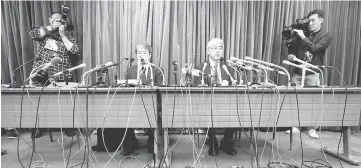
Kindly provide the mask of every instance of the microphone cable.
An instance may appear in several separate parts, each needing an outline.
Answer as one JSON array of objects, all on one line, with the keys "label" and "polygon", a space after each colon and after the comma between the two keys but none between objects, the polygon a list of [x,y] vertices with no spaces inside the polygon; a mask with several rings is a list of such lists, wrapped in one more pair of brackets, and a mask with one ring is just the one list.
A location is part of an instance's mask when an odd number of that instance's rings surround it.
[{"label": "microphone cable", "polygon": [[[137,91],[135,87],[132,101],[128,115],[127,123],[126,128],[124,134],[124,135],[120,144],[113,154],[111,158],[108,161],[103,167],[103,168],[107,168],[105,167],[111,162],[109,161],[113,160],[115,155],[123,143],[125,139],[127,131],[128,131],[128,129],[130,117],[132,110],[132,109],[134,102],[136,94],[136,90]],[[113,96],[115,95],[117,90],[116,90]],[[104,131],[101,133],[104,135]],[[103,143],[104,141],[104,136],[103,137]],[[109,104],[108,108],[108,110],[110,106]],[[120,87],[119,85],[118,90]]]},{"label": "microphone cable", "polygon": [[[79,132],[81,138],[84,144],[78,151],[73,154],[70,158],[71,159],[86,146],[86,143],[80,129],[79,124],[77,119],[76,122]],[[96,157],[97,156],[95,156],[93,151],[91,151],[92,154],[95,160],[98,164],[100,166],[101,168],[101,166]],[[79,89],[78,91],[77,89],[78,101],[80,101]],[[82,164],[80,162],[80,164],[72,166],[73,167],[80,165]],[[92,162],[91,157],[90,160],[94,168],[94,166]],[[91,136],[90,137],[91,139]]]},{"label": "microphone cable", "polygon": [[[17,157],[19,162],[23,168],[28,165],[28,164],[24,166],[20,159],[20,154],[19,149],[20,143],[19,145],[20,139],[20,138],[27,144],[32,148],[32,144],[31,146],[23,137],[20,137],[20,133],[16,128],[16,127],[10,118],[8,117],[7,116],[5,112],[4,114],[6,115],[5,117],[9,120],[10,124],[11,124],[18,135],[17,138]],[[43,160],[43,158],[39,153],[35,151],[35,153],[37,153],[41,159],[40,161],[34,161],[36,164],[36,162],[40,162],[40,163],[36,165],[32,165],[31,167],[45,167],[47,166],[47,162]],[[22,117],[22,113],[23,97],[24,92],[25,88],[26,87],[23,87],[22,94],[21,104],[20,117],[20,126],[19,130],[21,130]],[[29,97],[32,105],[34,106],[33,102],[30,96],[29,94]],[[28,152],[29,154],[30,150],[30,148]],[[42,164],[46,164],[42,166],[41,166]]]},{"label": "microphone cable", "polygon": [[[249,90],[248,81],[248,77],[245,79],[247,79],[246,92],[247,97],[248,101],[249,110],[249,114],[251,122],[251,130],[253,130],[249,133],[252,133],[252,137],[254,137],[254,131],[253,131],[254,129],[252,115],[252,109],[250,101]],[[253,147],[254,145],[255,150],[254,154],[256,155],[256,159],[257,167],[260,167],[259,164],[257,148],[257,145],[253,143]],[[251,162],[253,168],[253,153],[252,155]],[[246,99],[245,100],[246,102]],[[252,140],[253,142],[253,139]]]},{"label": "microphone cable", "polygon": [[[143,106],[146,113],[146,114],[150,128],[150,132],[154,138],[155,143],[158,144],[157,138],[155,137],[153,128],[150,121],[149,116],[144,100],[141,87],[139,84],[138,88],[139,86],[139,90]],[[153,155],[154,165],[155,163],[155,154],[153,150]],[[140,83],[139,81],[141,80],[139,79],[138,78],[138,83]],[[135,95],[136,91],[134,94],[134,98],[135,98]],[[157,120],[155,120],[155,121],[157,125]],[[134,101],[134,99],[132,100]],[[156,115],[155,117],[157,117]]]},{"label": "microphone cable", "polygon": [[[183,127],[180,135],[177,141],[170,149],[166,151],[165,155],[161,158],[160,163],[161,166],[159,167],[163,167],[165,160],[163,163],[163,161],[171,150],[177,145],[180,140],[182,135],[183,135],[185,126],[183,124]],[[181,87],[180,90],[181,88],[182,100],[184,99],[183,95],[183,91]],[[173,110],[172,125],[173,127],[174,108]],[[174,101],[173,107],[175,106],[175,102]],[[175,95],[175,90],[174,93]],[[184,107],[183,105],[182,107]],[[167,143],[166,145],[168,145]]]},{"label": "microphone cable", "polygon": [[122,164],[121,165],[122,160],[127,159],[125,158],[136,159],[137,161],[137,165],[133,168],[137,168],[138,167],[140,163],[139,159],[135,156],[124,156],[124,157],[120,159],[118,166],[119,168],[121,166],[125,168],[127,167],[125,166]]},{"label": "microphone cable", "polygon": [[[111,85],[109,88],[108,86],[108,90],[105,103],[105,111],[102,119],[98,126],[100,126],[102,123],[103,127],[101,129],[102,135],[102,139],[104,146],[105,149],[107,153],[111,158],[112,159],[119,163],[119,161],[118,161],[113,157],[112,156],[109,151],[107,147],[105,142],[104,129],[104,120],[114,99],[114,97],[116,94],[118,90],[121,86],[119,85],[115,91],[108,106],[106,105],[109,103],[107,103],[109,96],[111,88],[112,89]],[[121,146],[123,141],[118,145],[118,146],[114,153],[113,154],[117,152]],[[126,137],[127,129],[126,127],[126,130],[124,134],[122,139],[124,139]],[[130,117],[130,113],[128,116],[128,121]],[[98,127],[95,129],[98,130]]]},{"label": "microphone cable", "polygon": [[[250,136],[247,135],[245,131],[243,125],[242,127],[242,123],[240,119],[239,110],[239,105],[238,101],[239,103],[238,93],[237,86],[236,88],[236,100],[237,116],[238,116],[237,118],[240,125],[242,131],[248,139],[249,140],[251,145],[255,148],[255,144],[252,140]],[[248,78],[246,74],[245,76],[246,82],[247,84],[245,89],[244,95],[245,97],[246,92],[246,88],[248,88]],[[251,161],[252,166],[253,168],[253,161]],[[253,155],[252,153],[251,160],[254,158],[252,157]]]},{"label": "microphone cable", "polygon": [[[204,147],[205,143],[206,143],[207,137],[208,134],[211,121],[211,117],[210,120],[209,119],[207,129],[206,131],[206,135],[201,148],[199,152],[199,154],[193,164],[192,167],[194,167],[198,160],[199,160],[200,166],[202,167],[201,161],[199,159]],[[204,85],[200,86],[202,87],[202,99],[200,100],[205,100],[205,87]],[[199,146],[199,131],[198,133],[198,148]],[[206,110],[202,110],[201,108],[201,111],[205,111],[206,113]],[[200,124],[201,120],[200,122],[199,120],[199,126]],[[200,129],[198,126],[198,130]],[[207,113],[203,114],[206,115],[206,114]],[[202,105],[201,107],[203,107]]]},{"label": "microphone cable", "polygon": [[[341,125],[343,126],[341,126],[343,129],[344,125],[344,119],[346,111],[347,102],[348,98],[348,92],[347,90],[348,88],[345,81],[340,72],[337,68],[332,66],[333,69],[337,71],[345,86],[345,93],[346,91],[345,100],[343,112]],[[343,135],[343,131],[341,131],[341,132],[338,144],[337,151],[337,156],[339,156],[339,151],[341,139]],[[338,162],[339,162],[342,168],[343,168],[343,166],[341,162],[339,157],[336,158],[338,158]]]},{"label": "microphone cable", "polygon": [[[296,98],[297,112],[298,124],[299,128],[301,128],[300,121],[300,111],[299,106],[298,95],[296,86],[294,86],[294,89]],[[300,130],[299,134],[301,146],[301,168],[302,168],[302,165],[304,165],[304,157],[303,144],[302,135]]]},{"label": "microphone cable", "polygon": [[[322,125],[323,121],[324,107],[324,87],[321,87],[321,112],[319,124],[320,122]],[[322,126],[319,126],[320,130],[319,129],[320,135],[320,142],[321,150],[325,158],[327,163],[333,167],[330,163],[325,153],[324,152],[322,142]],[[323,83],[321,84],[324,84],[324,80],[323,75],[324,77],[322,70],[319,69],[319,71],[320,71]]]},{"label": "microphone cable", "polygon": [[[214,89],[215,89],[213,84],[211,82],[211,104],[210,102],[211,108],[211,121],[212,129],[212,133],[214,137],[212,138],[212,142],[213,141],[211,145],[213,145],[213,148],[215,155],[213,156],[215,163],[216,168],[218,168],[218,166],[216,156],[215,142],[216,136],[216,132],[214,128],[213,113],[213,105]],[[216,146],[218,147],[218,143]]]},{"label": "microphone cable", "polygon": [[[89,99],[88,100],[89,92],[89,85],[87,85],[86,88],[86,105],[85,103],[86,108],[85,113],[86,111],[86,116],[85,114],[86,119],[85,123],[86,125],[85,129],[86,135],[86,140],[84,154],[83,160],[81,164],[81,168],[83,167],[85,160],[86,154],[89,156],[89,144],[88,123],[89,105],[89,101],[88,103]],[[87,160],[87,163],[85,163],[88,167],[89,166],[88,162],[88,158]]]},{"label": "microphone cable", "polygon": [[[63,159],[64,167],[67,167],[65,161],[65,153],[64,148],[63,141],[64,137],[63,139],[62,123],[62,120],[60,108],[60,90],[61,90],[59,87],[58,92],[58,97],[57,95],[58,99],[57,98],[58,102],[58,113],[60,114],[59,118],[60,120],[59,125],[60,123],[61,138],[62,142],[61,140],[61,145],[58,139],[58,142],[61,146],[62,147],[62,151]],[[72,146],[72,143],[71,144]],[[70,150],[71,152],[71,149]]]},{"label": "microphone cable", "polygon": [[[75,117],[75,110],[76,98],[77,94],[76,94],[78,90],[78,88],[76,88],[74,98],[73,104],[73,108],[72,123],[72,131],[74,131]],[[74,136],[72,136],[71,140],[71,144],[69,153],[67,162],[66,167],[67,168],[69,164],[70,156],[73,145],[73,140]],[[70,95],[72,99],[72,92],[70,88]],[[63,138],[63,133],[62,136]]]},{"label": "microphone cable", "polygon": [[[106,115],[109,110],[110,105],[109,104],[108,109],[106,105],[105,106],[106,110],[102,119],[95,129],[97,130],[99,128],[100,124],[102,124],[104,121]],[[80,150],[84,148],[87,144],[85,141],[84,144],[72,157],[69,158],[73,158]],[[113,100],[116,93],[120,86],[116,89],[115,93],[114,93],[110,103],[111,104]],[[93,151],[91,151],[93,155],[99,166],[100,166],[100,165]],[[105,144],[104,135],[102,131],[102,139],[104,144]],[[106,103],[107,105],[107,101],[110,90],[110,88],[109,88],[107,96]],[[108,150],[106,146],[105,147],[106,150],[109,155],[110,157],[111,155]],[[90,136],[90,138],[94,135],[94,131]],[[118,162],[117,160],[113,158],[116,162]],[[94,90],[97,88],[94,88],[93,93],[94,95]],[[120,144],[117,149],[118,150],[120,145],[122,144]],[[78,95],[78,100],[80,100],[79,97]],[[90,160],[92,163],[91,159]],[[102,130],[104,130],[103,128]],[[79,129],[79,126],[78,127]],[[83,137],[82,138],[83,140]]]},{"label": "microphone cable", "polygon": [[[35,150],[35,135],[38,130],[37,126],[37,124],[39,128],[39,122],[41,122],[37,120],[40,120],[39,115],[39,111],[40,101],[43,91],[45,87],[45,85],[44,85],[41,90],[38,100],[36,113],[35,122],[34,126],[35,132],[34,136],[32,136],[32,144],[33,144],[32,146],[33,148],[30,161],[29,166],[29,168],[31,167],[31,164]],[[50,80],[48,80],[44,83],[46,83]],[[22,118],[22,113],[21,116]]]},{"label": "microphone cable", "polygon": [[[283,160],[280,154],[279,147],[279,143],[278,139],[279,140],[277,135],[275,134],[277,150],[277,153],[281,161],[282,164],[283,162]],[[278,97],[276,111],[281,107],[279,107],[280,101],[280,93],[278,89],[276,88],[273,90],[275,95],[277,91],[277,93]],[[273,156],[273,161],[276,162],[274,157],[273,148],[274,141],[272,141],[272,148],[271,146],[272,150],[269,152],[272,152],[272,155],[270,153],[270,157],[272,156]],[[274,128],[275,126],[275,122],[273,126]],[[267,130],[267,136],[269,132]],[[271,81],[274,85],[276,83],[274,83]],[[269,157],[269,162],[270,160],[270,159]],[[262,153],[263,155],[263,150]],[[268,128],[269,130],[269,127]]]},{"label": "microphone cable", "polygon": [[[192,105],[190,95],[191,97],[190,92],[190,86],[187,86],[186,88],[186,92],[187,100],[186,98],[187,102],[186,100],[187,103],[186,110],[187,108],[186,113],[186,118],[187,128],[188,134],[190,137],[190,139],[192,143],[192,154],[193,160],[195,160],[194,155],[194,142],[193,138],[190,133],[191,130],[189,126],[189,111],[192,110]],[[193,124],[193,121],[192,119],[192,123]],[[194,126],[192,125],[192,127]]]},{"label": "microphone cable", "polygon": [[197,156],[198,155],[197,148],[195,144],[194,137],[195,137],[194,132],[195,132],[194,129],[194,122],[193,117],[194,117],[193,113],[192,98],[191,92],[191,88],[192,87],[188,86],[188,95],[189,99],[190,109],[192,119],[191,123],[192,121],[192,127],[190,130],[189,125],[189,114],[187,109],[187,119],[188,127],[188,131],[192,130],[192,137],[189,131],[188,133],[192,142],[192,148],[193,160],[195,163],[195,159],[194,152]]},{"label": "microphone cable", "polygon": [[[20,117],[19,130],[21,130],[22,126],[22,122],[23,106],[23,101],[25,88],[25,84],[24,84],[21,97],[20,113]],[[19,148],[20,137],[20,133],[18,133],[17,144],[17,157],[20,164],[23,168],[25,168],[25,167],[21,161],[20,159]]]}]

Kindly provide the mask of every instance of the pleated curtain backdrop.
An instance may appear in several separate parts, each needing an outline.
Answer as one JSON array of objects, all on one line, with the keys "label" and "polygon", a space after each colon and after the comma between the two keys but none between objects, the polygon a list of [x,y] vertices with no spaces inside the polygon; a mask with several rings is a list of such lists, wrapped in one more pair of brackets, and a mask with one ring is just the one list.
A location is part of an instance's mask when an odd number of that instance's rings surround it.
[{"label": "pleated curtain backdrop", "polygon": [[[8,83],[12,81],[12,70],[22,63],[34,57],[35,50],[34,43],[29,38],[25,30],[34,26],[42,26],[47,23],[47,19],[53,9],[60,8],[62,3],[68,4],[71,9],[70,20],[76,27],[75,35],[82,49],[81,57],[75,59],[76,65],[83,62],[88,65],[83,71],[88,70],[93,67],[110,61],[119,62],[124,58],[131,57],[135,58],[135,45],[140,42],[148,42],[153,46],[152,62],[162,67],[165,71],[166,78],[169,84],[174,83],[172,61],[179,61],[180,67],[193,62],[194,57],[196,65],[207,60],[206,51],[206,44],[211,38],[218,37],[223,39],[225,46],[225,60],[232,56],[240,58],[247,56],[281,65],[283,60],[287,58],[286,52],[281,35],[284,26],[290,25],[297,19],[306,16],[312,9],[322,9],[325,13],[324,29],[332,33],[333,37],[332,43],[326,53],[324,64],[334,66],[340,70],[347,85],[360,85],[361,58],[361,2],[353,1],[249,1],[112,1],[62,2],[2,2],[2,38],[2,69],[2,83]],[[325,71],[326,85],[341,85],[341,79],[337,73],[330,68]],[[119,78],[124,79],[127,61],[124,61],[119,68],[110,70],[110,77],[114,76],[112,71],[117,71]],[[31,65],[24,67],[24,75],[29,75]],[[278,83],[285,84],[287,78],[281,77]],[[78,71],[78,77],[82,72]]]}]

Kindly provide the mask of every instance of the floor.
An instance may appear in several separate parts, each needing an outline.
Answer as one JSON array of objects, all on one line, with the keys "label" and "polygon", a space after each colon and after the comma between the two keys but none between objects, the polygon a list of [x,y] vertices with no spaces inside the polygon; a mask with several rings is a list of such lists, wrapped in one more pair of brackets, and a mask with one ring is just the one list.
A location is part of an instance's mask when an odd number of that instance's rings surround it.
[{"label": "floor", "polygon": [[[71,138],[64,136],[63,146],[64,152],[62,148],[61,141],[62,137],[60,132],[53,132],[53,137],[55,142],[50,142],[48,134],[40,138],[36,139],[36,149],[32,161],[32,167],[45,167],[49,168],[72,167],[103,167],[113,168],[120,167],[135,168],[133,167],[141,168],[148,164],[153,165],[152,159],[152,155],[147,153],[146,143],[148,137],[137,133],[137,138],[141,145],[141,149],[137,150],[134,156],[130,157],[124,157],[119,150],[117,153],[95,152],[91,152],[89,158],[85,157],[83,148],[79,150],[78,144],[75,135],[73,144]],[[318,140],[309,138],[306,133],[302,133],[302,149],[299,134],[294,134],[293,149],[289,150],[289,135],[284,132],[277,132],[276,140],[272,140],[272,134],[259,131],[257,140],[258,162],[260,167],[267,167],[268,162],[279,161],[296,165],[301,163],[303,157],[303,161],[312,161],[317,159],[328,160],[331,165],[336,168],[340,167],[349,168],[361,168],[361,165],[352,165],[342,161],[342,167],[338,159],[320,151],[321,145],[330,148],[337,148],[340,133],[336,132],[322,132],[322,138]],[[242,167],[246,168],[257,167],[256,161],[252,159],[256,150],[251,148],[250,143],[243,132],[240,140],[235,140],[235,144],[238,154],[234,156],[229,156],[222,152],[216,157],[212,157],[207,154],[208,149],[208,145],[202,145],[205,139],[205,135],[193,136],[189,134],[171,134],[170,147],[174,146],[171,151],[171,168],[178,168],[192,167],[207,168],[215,167],[224,168],[233,168]],[[17,139],[9,139],[5,136],[1,137],[1,148],[7,150],[7,154],[1,156],[1,167],[6,168],[18,168],[22,167],[18,159],[17,152]],[[19,156],[22,164],[26,167],[29,165],[32,152],[30,133],[26,132],[21,134],[19,146]],[[360,153],[355,153],[361,158],[361,133],[352,133],[352,150],[356,151]],[[91,137],[91,146],[96,144],[96,136]],[[65,158],[69,158],[69,152],[71,148],[71,158],[68,164]],[[221,135],[217,135],[219,141],[222,137]],[[114,159],[110,159],[112,154]],[[312,165],[308,162],[304,164]],[[340,148],[342,149],[342,140]]]}]

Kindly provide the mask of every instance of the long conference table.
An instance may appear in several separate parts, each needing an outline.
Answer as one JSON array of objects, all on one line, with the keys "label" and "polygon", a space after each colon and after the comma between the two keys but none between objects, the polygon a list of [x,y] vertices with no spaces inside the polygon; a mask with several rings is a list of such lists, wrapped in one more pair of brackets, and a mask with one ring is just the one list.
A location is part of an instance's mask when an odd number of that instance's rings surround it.
[{"label": "long conference table", "polygon": [[[77,128],[153,128],[156,139],[154,150],[157,156],[155,163],[159,164],[162,159],[169,165],[171,158],[168,149],[169,142],[168,129],[177,128],[223,128],[227,127],[238,128],[277,127],[338,126],[343,126],[343,148],[337,156],[337,149],[324,147],[324,151],[334,156],[345,160],[353,164],[361,164],[361,159],[353,155],[354,151],[351,150],[351,141],[350,126],[359,126],[361,107],[361,87],[346,88],[342,87],[334,88],[296,88],[292,87],[260,88],[222,87],[218,88],[200,87],[166,87],[104,88],[64,88],[45,88],[42,92],[42,88],[25,88],[24,93],[22,88],[2,88],[1,104],[2,127],[20,127],[20,119],[22,128],[35,128],[36,114],[38,113],[38,128],[72,128],[73,124]],[[346,94],[347,98],[345,107]]]}]

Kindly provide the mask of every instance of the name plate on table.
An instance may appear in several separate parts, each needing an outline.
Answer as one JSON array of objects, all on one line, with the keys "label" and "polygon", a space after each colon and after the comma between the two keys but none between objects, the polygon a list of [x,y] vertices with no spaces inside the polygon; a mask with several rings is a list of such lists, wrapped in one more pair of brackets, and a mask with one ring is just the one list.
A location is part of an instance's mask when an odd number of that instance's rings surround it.
[{"label": "name plate on table", "polygon": [[[138,86],[139,84],[137,80],[138,79],[129,79],[128,82],[129,85],[134,86]],[[117,83],[121,85],[125,85],[126,84],[126,80],[117,80]]]}]

